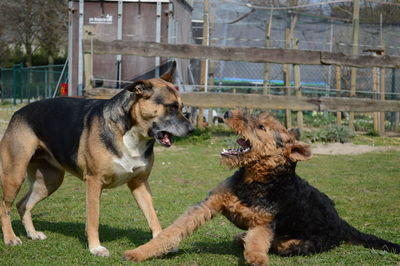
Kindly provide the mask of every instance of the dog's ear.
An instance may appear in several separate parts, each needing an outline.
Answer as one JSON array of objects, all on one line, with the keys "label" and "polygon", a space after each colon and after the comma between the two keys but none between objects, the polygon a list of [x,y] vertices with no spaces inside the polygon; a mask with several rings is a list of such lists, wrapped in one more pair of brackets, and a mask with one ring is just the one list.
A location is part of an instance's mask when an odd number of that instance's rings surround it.
[{"label": "dog's ear", "polygon": [[160,78],[168,82],[173,82],[173,77],[176,67],[176,61],[173,61],[172,65],[171,66],[167,72],[163,74]]},{"label": "dog's ear", "polygon": [[288,131],[289,135],[295,139],[296,140],[300,140],[301,133],[299,128],[292,128],[288,129]]},{"label": "dog's ear", "polygon": [[133,92],[137,95],[141,96],[145,98],[148,98],[154,93],[152,83],[146,80],[140,80],[131,84],[124,88],[125,89],[131,92]]},{"label": "dog's ear", "polygon": [[293,143],[288,144],[287,149],[288,147],[289,156],[290,160],[294,162],[307,160],[310,159],[311,159],[312,155],[311,146],[307,144],[297,141],[296,141]]}]

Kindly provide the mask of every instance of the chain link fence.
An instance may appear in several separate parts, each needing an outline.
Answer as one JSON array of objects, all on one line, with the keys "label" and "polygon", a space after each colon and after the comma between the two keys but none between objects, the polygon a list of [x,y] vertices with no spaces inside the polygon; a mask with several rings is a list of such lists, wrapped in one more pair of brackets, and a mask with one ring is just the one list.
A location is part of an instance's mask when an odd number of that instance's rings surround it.
[{"label": "chain link fence", "polygon": [[[319,14],[314,10],[266,10],[258,9],[248,13],[250,9],[244,5],[246,1],[233,1],[219,0],[210,2],[210,44],[218,46],[232,46],[265,47],[267,23],[271,23],[270,37],[268,47],[273,48],[294,48],[294,43],[298,42],[298,49],[305,50],[323,51],[352,54],[352,23],[331,18],[325,14]],[[361,17],[359,40],[359,54],[373,54],[372,50],[384,49],[386,55],[400,56],[400,26],[395,24],[384,24],[364,23]],[[242,86],[245,81],[250,85],[258,86],[263,83],[264,69],[265,65],[245,62],[229,62],[219,61],[214,63],[214,70],[215,82],[232,84],[232,80],[237,79]],[[326,95],[339,96],[334,92],[336,88],[335,73],[335,66],[330,66],[300,65],[301,85],[306,94],[314,92],[319,95],[322,91],[326,91]],[[385,78],[381,79],[379,70],[378,77],[379,83],[383,80],[386,99],[400,99],[400,70],[386,69],[384,74]],[[363,68],[357,70],[357,97],[375,98],[376,94],[373,90],[373,68]],[[198,22],[193,27],[193,42],[200,45],[202,41],[203,0],[194,0],[194,6],[193,19]],[[283,65],[270,64],[269,81],[271,85],[283,85]],[[350,88],[350,68],[342,68],[341,79],[341,96],[348,96]],[[285,32],[293,26],[292,40],[285,40]],[[192,72],[199,72],[200,64],[195,61],[192,67]],[[292,66],[290,74],[291,84],[295,83]],[[244,14],[249,14],[239,20]]]}]

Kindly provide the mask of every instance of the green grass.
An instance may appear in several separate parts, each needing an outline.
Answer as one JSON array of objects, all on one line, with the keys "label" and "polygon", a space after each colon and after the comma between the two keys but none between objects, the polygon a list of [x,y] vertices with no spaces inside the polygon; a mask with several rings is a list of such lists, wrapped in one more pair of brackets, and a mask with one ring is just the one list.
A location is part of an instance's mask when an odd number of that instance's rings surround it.
[{"label": "green grass", "polygon": [[[23,242],[23,246],[9,247],[0,242],[0,265],[125,265],[130,263],[122,261],[123,252],[146,242],[152,237],[146,222],[126,186],[104,191],[101,202],[100,235],[103,244],[111,251],[111,257],[107,258],[94,257],[88,252],[85,234],[85,185],[77,178],[67,175],[63,185],[54,195],[35,207],[33,218],[38,230],[44,231],[49,239],[42,241],[32,241],[27,239],[22,225],[14,207],[12,214],[14,229]],[[350,156],[316,156],[309,161],[299,163],[298,173],[315,186],[335,200],[338,211],[350,223],[361,230],[400,243],[400,170],[398,166],[400,152],[387,152]],[[190,206],[203,199],[207,192],[233,172],[220,164],[218,155],[225,142],[221,135],[226,134],[222,131],[204,140],[194,141],[180,141],[170,149],[157,148],[155,165],[150,180],[154,198],[154,203],[162,226],[166,227]],[[182,242],[179,253],[147,261],[141,265],[243,265],[243,255],[240,249],[232,245],[232,238],[239,230],[221,215],[202,227],[190,237]],[[362,247],[345,244],[328,252],[312,256],[287,258],[270,255],[272,265],[399,265],[400,256],[385,252],[366,249]],[[22,197],[26,191],[25,184],[18,197]]]}]

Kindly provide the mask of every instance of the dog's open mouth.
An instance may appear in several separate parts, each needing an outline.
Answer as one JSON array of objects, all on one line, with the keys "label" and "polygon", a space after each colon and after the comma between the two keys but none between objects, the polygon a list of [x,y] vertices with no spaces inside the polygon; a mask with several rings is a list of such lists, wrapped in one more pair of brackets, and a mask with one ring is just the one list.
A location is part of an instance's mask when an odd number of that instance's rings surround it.
[{"label": "dog's open mouth", "polygon": [[158,143],[165,147],[170,147],[172,144],[172,134],[168,133],[170,132],[162,131],[158,131],[155,137],[155,138]]},{"label": "dog's open mouth", "polygon": [[240,138],[236,140],[236,143],[239,144],[239,147],[227,149],[228,150],[224,149],[221,153],[222,156],[237,156],[242,155],[250,151],[251,149],[251,145],[250,141],[243,138]]}]

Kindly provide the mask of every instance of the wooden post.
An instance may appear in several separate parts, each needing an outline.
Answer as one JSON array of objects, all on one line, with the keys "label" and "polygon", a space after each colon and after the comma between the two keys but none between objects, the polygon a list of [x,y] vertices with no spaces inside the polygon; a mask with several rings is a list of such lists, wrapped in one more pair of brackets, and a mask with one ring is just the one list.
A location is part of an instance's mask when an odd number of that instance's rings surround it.
[{"label": "wooden post", "polygon": [[[290,96],[291,92],[290,83],[290,65],[288,64],[284,64],[283,67],[284,82],[285,90],[285,95],[286,95]],[[286,109],[285,112],[285,125],[287,128],[291,128],[292,126],[291,110],[290,109]],[[285,30],[285,48],[290,48],[290,30],[291,29],[287,28]]]},{"label": "wooden post", "polygon": [[[204,0],[204,4],[203,25],[203,35],[202,44],[205,45],[209,45],[209,15],[209,0]],[[207,65],[206,60],[202,60],[201,63],[200,84],[201,85],[205,85],[208,80],[207,77],[207,68],[206,70]],[[197,127],[202,128],[203,128],[203,118],[204,112],[203,108],[199,108],[198,112],[197,121]],[[204,91],[205,90],[204,86],[200,86],[200,91]]]},{"label": "wooden post", "polygon": [[[209,64],[209,73],[208,84],[209,84],[212,89],[215,83],[214,80],[215,73],[215,63],[214,61],[210,61]],[[214,109],[210,108],[208,110],[208,124],[211,125],[212,125],[213,121],[213,110]]]},{"label": "wooden post", "polygon": [[[302,96],[301,87],[301,80],[300,65],[296,64],[292,67],[294,67],[294,79],[296,94],[297,97],[301,97]],[[297,111],[297,126],[300,130],[300,131],[302,134],[304,130],[303,113],[302,111]],[[299,48],[298,45],[299,41],[298,39],[294,39],[293,41],[294,43],[293,47],[294,49],[298,49]]]},{"label": "wooden post", "polygon": [[[373,86],[372,88],[373,92],[373,99],[377,99],[377,96],[379,92],[379,84],[377,68],[374,67],[372,70]],[[373,128],[374,132],[378,133],[380,131],[379,128],[379,113],[375,112],[373,114]]]},{"label": "wooden post", "polygon": [[[381,101],[385,101],[385,68],[381,68],[380,79],[380,99]],[[384,51],[384,46],[385,46],[383,38],[382,23],[383,19],[382,12],[380,15],[380,42],[382,51],[379,53],[377,53],[381,56],[383,56],[385,52]],[[385,133],[385,112],[381,112],[380,115],[379,135],[383,136]]]},{"label": "wooden post", "polygon": [[[381,68],[380,91],[380,99],[381,101],[385,101],[385,69],[383,68]],[[380,112],[379,135],[383,136],[385,133],[385,112]]]},{"label": "wooden post", "polygon": [[[89,90],[93,88],[92,84],[93,74],[93,51],[92,53],[88,53],[84,54],[84,82],[85,86],[84,91]],[[85,25],[84,28],[84,39],[90,40],[92,41],[95,34],[95,27],[92,25]]]},{"label": "wooden post", "polygon": [[[352,38],[353,42],[352,53],[353,55],[357,55],[358,53],[359,39],[359,20],[360,4],[360,0],[353,0],[353,10],[352,29],[353,27]],[[353,67],[351,70],[350,94],[350,97],[355,97],[356,95],[356,85],[357,73],[357,69]],[[350,112],[349,117],[349,127],[354,130],[354,112]]]},{"label": "wooden post", "polygon": [[[337,97],[341,97],[341,67],[339,66],[335,66],[335,72],[336,90],[336,95]],[[337,113],[336,111],[336,123],[337,125],[341,125],[342,123],[342,114],[339,110]]]},{"label": "wooden post", "polygon": [[[269,84],[270,76],[270,64],[266,63],[264,65],[264,71],[263,80],[264,78],[263,87],[263,94],[268,95],[270,92],[270,82]],[[269,21],[270,22],[266,23],[265,36],[265,46],[266,48],[270,47],[270,41],[272,22],[273,15],[273,11],[271,8],[270,13]]]}]

